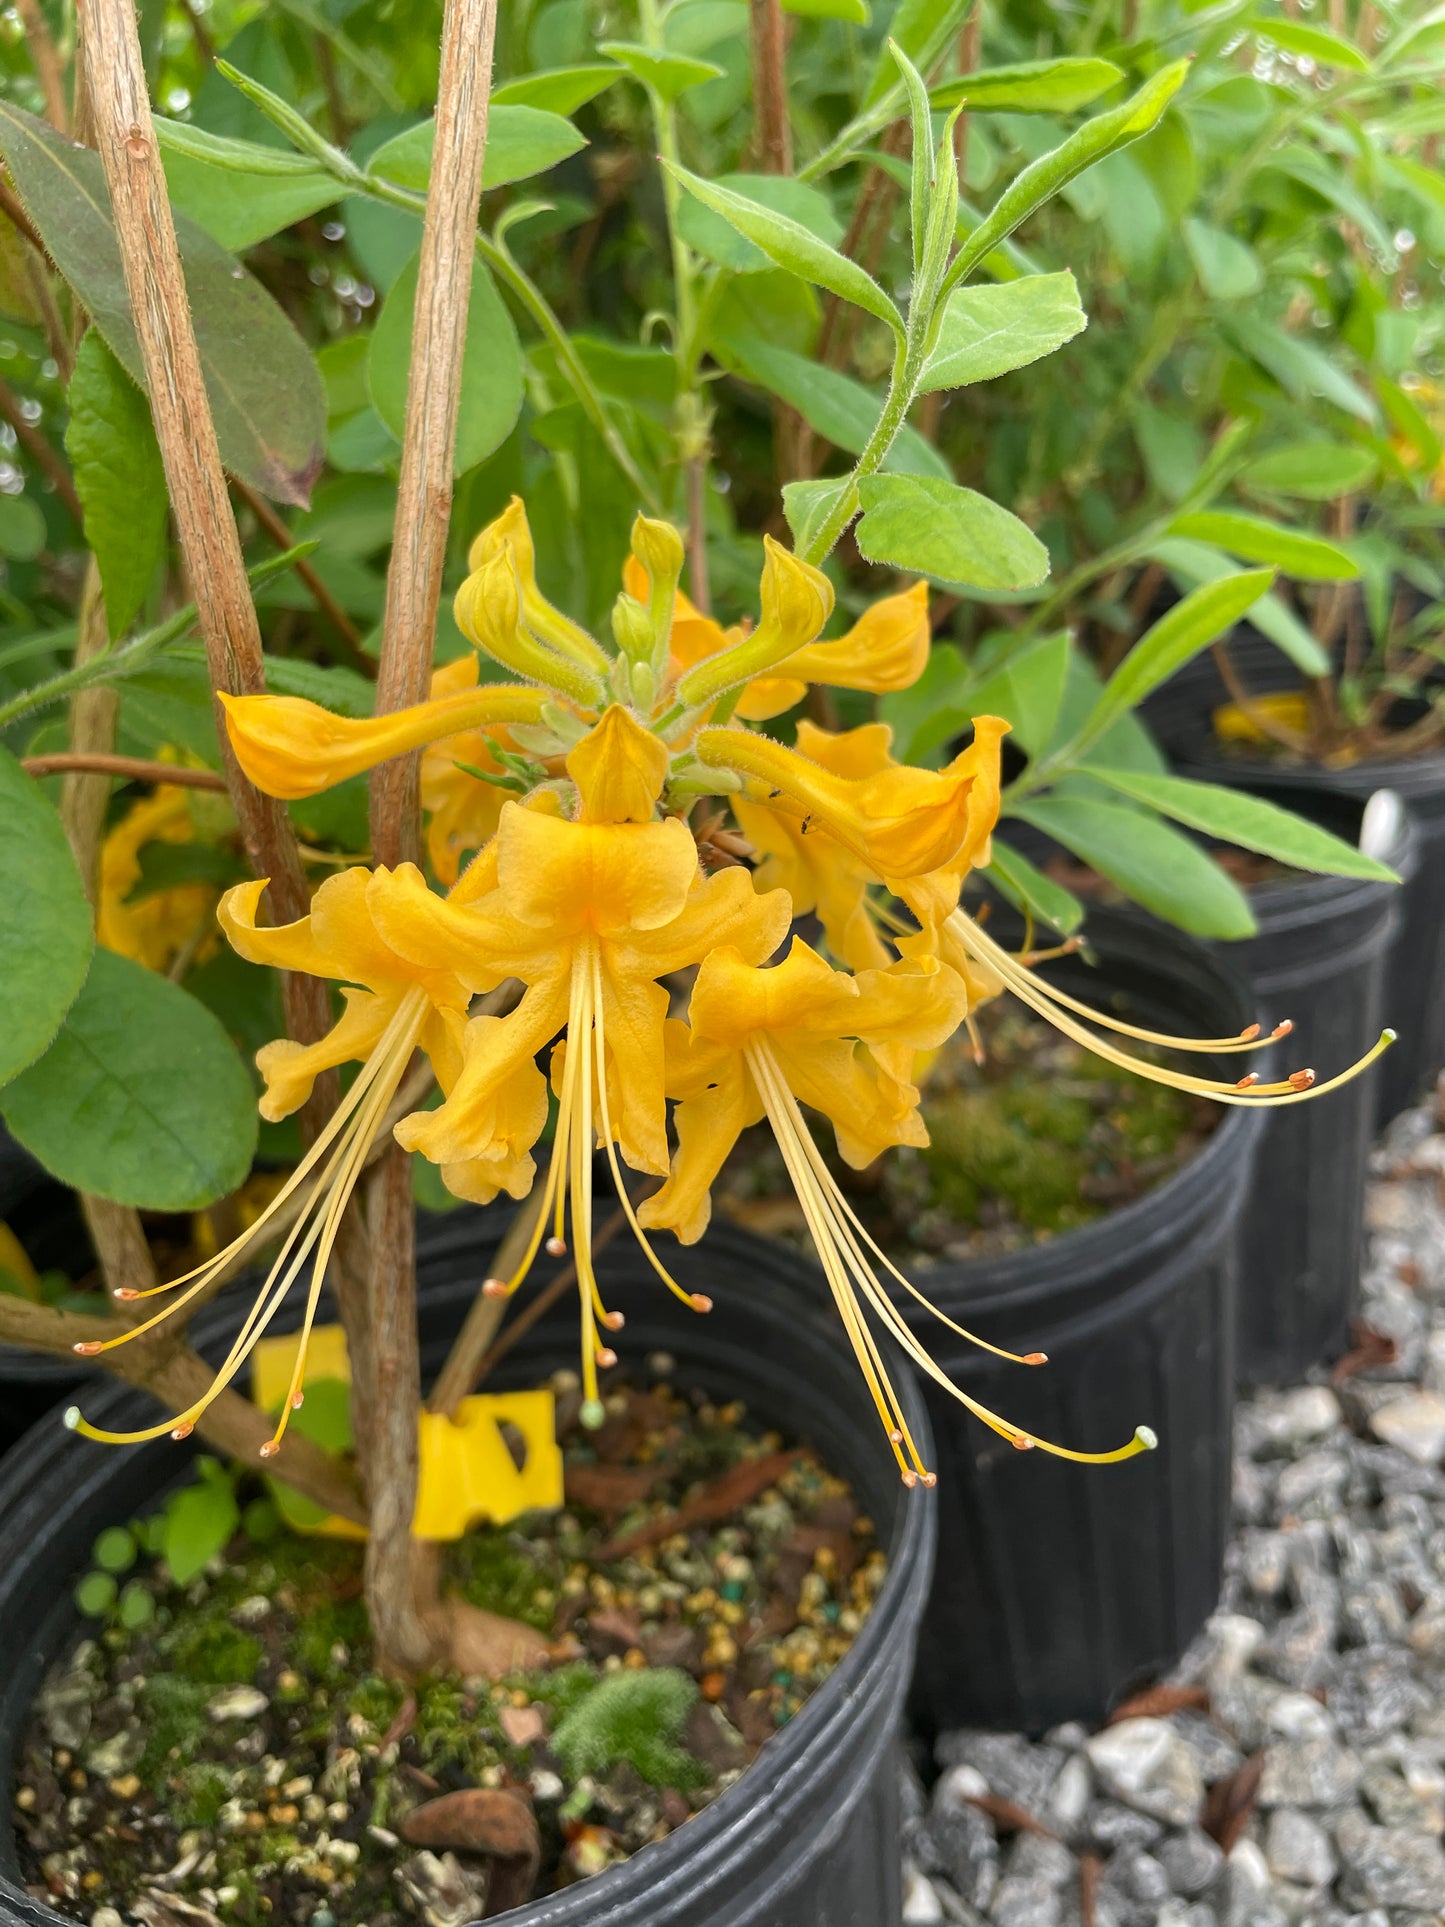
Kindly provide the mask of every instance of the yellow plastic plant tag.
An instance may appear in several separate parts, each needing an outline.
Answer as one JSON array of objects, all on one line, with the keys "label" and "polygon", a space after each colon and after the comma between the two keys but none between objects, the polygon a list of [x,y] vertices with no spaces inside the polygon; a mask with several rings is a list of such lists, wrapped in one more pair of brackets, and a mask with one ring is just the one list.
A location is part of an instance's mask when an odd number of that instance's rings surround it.
[{"label": "yellow plastic plant tag", "polygon": [[[1309,722],[1308,699],[1302,691],[1278,691],[1263,693],[1251,698],[1250,709],[1272,722],[1297,731],[1307,730]],[[1215,738],[1223,742],[1268,743],[1271,739],[1254,717],[1239,706],[1232,703],[1217,707],[1211,715]]]},{"label": "yellow plastic plant tag", "polygon": [[[419,1429],[419,1492],[412,1523],[415,1537],[438,1540],[457,1539],[478,1522],[506,1523],[526,1510],[559,1508],[563,1501],[563,1461],[555,1436],[555,1402],[550,1390],[474,1395],[462,1401],[454,1417],[422,1412]],[[275,1411],[285,1398],[295,1364],[297,1337],[289,1335],[259,1341],[252,1354],[252,1394],[261,1410]],[[344,1332],[339,1326],[317,1326],[310,1335],[303,1384],[326,1380],[351,1382]],[[302,1528],[329,1536],[357,1537],[360,1529],[339,1517],[322,1517]],[[519,1466],[500,1427],[505,1424],[522,1446]]]}]

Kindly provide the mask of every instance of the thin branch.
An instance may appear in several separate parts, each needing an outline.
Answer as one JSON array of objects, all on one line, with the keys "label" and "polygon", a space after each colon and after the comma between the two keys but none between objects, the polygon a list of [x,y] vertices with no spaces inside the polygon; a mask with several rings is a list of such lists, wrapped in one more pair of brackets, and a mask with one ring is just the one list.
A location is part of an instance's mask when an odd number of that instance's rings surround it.
[{"label": "thin branch", "polygon": [[18,441],[51,483],[78,527],[83,527],[83,511],[69,471],[63,461],[34,423],[26,419],[17,396],[4,382],[0,380],[0,414],[12,428]]},{"label": "thin branch", "polygon": [[[354,665],[370,678],[375,672],[375,665],[360,649],[360,632],[335,598],[310,561],[304,558],[295,563],[296,573],[321,611],[347,646]],[[267,500],[233,473],[230,483],[272,542],[283,552],[294,545],[294,538],[283,520]]]},{"label": "thin branch", "polygon": [[[456,427],[487,121],[497,0],[448,0],[444,21],[433,168],[424,221],[414,313],[410,375],[377,691],[377,715],[420,702],[426,694],[432,663],[433,632],[449,529]],[[371,778],[373,845],[378,861],[416,860],[420,834],[417,786],[419,753],[383,765]]]},{"label": "thin branch", "polygon": [[70,123],[63,78],[63,64],[38,0],[14,0],[46,105],[46,116],[61,134],[69,134]]},{"label": "thin branch", "polygon": [[[569,1262],[530,1302],[506,1328],[474,1369],[471,1390],[481,1384],[501,1360],[576,1281],[575,1265]],[[594,1253],[605,1247],[626,1222],[625,1213],[619,1208],[598,1230],[593,1240]],[[637,1202],[649,1192],[645,1190],[637,1194]],[[496,1301],[504,1305],[507,1301]]]},{"label": "thin branch", "polygon": [[[109,781],[90,770],[90,757],[111,755],[120,700],[113,686],[94,685],[77,691],[70,702],[68,772],[62,787],[60,813],[88,897],[94,905],[98,900],[100,853],[110,789]],[[88,556],[78,615],[75,663],[81,666],[107,648],[109,640],[99,568],[93,555]],[[52,773],[49,768],[34,769],[31,759],[24,765],[32,776]]]},{"label": "thin branch", "polygon": [[792,173],[792,139],[787,106],[786,57],[786,28],[780,0],[750,0],[750,33],[752,73],[760,166],[763,172],[784,175]]},{"label": "thin branch", "polygon": [[[96,141],[109,186],[125,278],[183,558],[195,598],[214,691],[237,695],[265,692],[261,639],[204,383],[151,111],[132,0],[77,0],[83,65]],[[235,760],[217,702],[218,730],[226,782],[254,874],[268,878],[271,910],[281,921],[298,920],[310,907],[305,877],[285,807],[250,785]],[[330,1025],[329,997],[322,980],[289,973],[282,978],[289,1030],[301,1042],[315,1041]]]},{"label": "thin branch", "polygon": [[[447,0],[443,28],[434,153],[418,269],[406,414],[376,700],[378,715],[421,701],[428,687],[451,508],[453,460],[490,94],[497,0]],[[371,1239],[371,1321],[375,1350],[372,1382],[364,1388],[372,1437],[368,1478],[372,1517],[366,1557],[367,1596],[377,1648],[402,1670],[420,1670],[437,1659],[440,1619],[418,1595],[412,1568],[411,1531],[417,1489],[420,1371],[415,1304],[415,1220],[410,1155],[393,1145],[381,1160],[369,1187],[368,1216]],[[370,776],[370,817],[374,860],[392,866],[420,852],[419,757],[415,754],[384,764]]]},{"label": "thin branch", "polygon": [[[128,779],[225,792],[227,785],[224,777],[217,772],[94,750],[49,753],[24,759],[23,766],[28,774],[37,778],[65,772],[89,772]],[[82,695],[102,694],[114,697],[114,690],[106,685],[97,685]]]},{"label": "thin branch", "polygon": [[[483,1362],[511,1303],[508,1298],[488,1295],[484,1287],[478,1291],[427,1401],[429,1411],[451,1418],[479,1380]],[[489,1277],[508,1278],[521,1261],[546,1201],[543,1184],[536,1182],[529,1195],[522,1200],[492,1258]],[[569,1265],[565,1272],[575,1278],[575,1266]]]}]

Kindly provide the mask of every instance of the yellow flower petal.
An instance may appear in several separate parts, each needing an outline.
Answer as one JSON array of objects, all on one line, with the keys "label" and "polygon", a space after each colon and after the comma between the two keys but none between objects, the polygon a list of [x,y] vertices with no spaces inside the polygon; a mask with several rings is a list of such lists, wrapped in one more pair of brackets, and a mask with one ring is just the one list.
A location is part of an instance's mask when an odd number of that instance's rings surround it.
[{"label": "yellow flower petal", "polygon": [[605,710],[599,722],[567,755],[566,768],[581,793],[584,822],[608,824],[650,823],[666,777],[671,756],[666,744],[638,722],[627,709],[615,703]]},{"label": "yellow flower petal", "polygon": [[289,799],[309,797],[379,763],[467,729],[539,721],[545,693],[514,683],[467,689],[376,718],[343,718],[305,699],[275,696],[219,697],[226,710],[227,731],[239,763],[251,781],[268,794]]}]

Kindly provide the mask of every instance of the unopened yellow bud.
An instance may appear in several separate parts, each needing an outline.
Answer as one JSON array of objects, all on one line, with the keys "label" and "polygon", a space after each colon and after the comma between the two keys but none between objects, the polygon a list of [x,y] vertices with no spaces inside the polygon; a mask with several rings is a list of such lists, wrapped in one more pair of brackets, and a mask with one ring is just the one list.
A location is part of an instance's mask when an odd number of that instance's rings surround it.
[{"label": "unopened yellow bud", "polygon": [[497,661],[530,680],[545,684],[585,706],[594,706],[601,697],[601,686],[595,676],[537,640],[524,625],[523,591],[514,550],[504,546],[486,560],[465,580],[455,599],[454,614],[459,627],[470,640]]},{"label": "unopened yellow bud", "polygon": [[614,605],[611,618],[614,636],[621,651],[633,664],[648,660],[654,648],[655,634],[648,612],[632,597],[624,592],[618,596]]},{"label": "unopened yellow bud", "polygon": [[587,632],[551,604],[536,586],[535,552],[524,503],[515,495],[506,509],[480,532],[471,545],[467,562],[474,576],[500,556],[509,556],[515,568],[526,626],[552,650],[591,671],[605,673],[609,662],[605,652]]},{"label": "unopened yellow bud", "polygon": [[767,671],[814,640],[832,612],[834,599],[831,585],[821,571],[801,560],[770,537],[764,537],[765,561],[760,585],[761,623],[750,636],[697,664],[677,685],[678,698],[690,708],[701,707],[725,691]]},{"label": "unopened yellow bud", "polygon": [[684,551],[681,536],[669,523],[639,514],[635,518],[631,534],[631,550],[647,570],[654,588],[662,581],[674,587],[683,567]]}]

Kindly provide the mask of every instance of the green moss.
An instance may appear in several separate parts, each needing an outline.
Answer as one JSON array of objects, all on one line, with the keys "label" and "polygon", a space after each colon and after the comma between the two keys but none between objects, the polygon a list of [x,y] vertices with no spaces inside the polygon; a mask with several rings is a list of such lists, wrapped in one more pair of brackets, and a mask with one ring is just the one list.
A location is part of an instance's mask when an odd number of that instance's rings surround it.
[{"label": "green moss", "polygon": [[557,1721],[564,1718],[598,1685],[599,1674],[589,1666],[571,1663],[551,1671],[518,1675],[508,1684],[515,1684],[527,1692],[530,1699],[547,1706]]},{"label": "green moss", "polygon": [[[1055,1231],[1080,1221],[1078,1184],[1088,1164],[1078,1144],[1046,1133],[1037,1115],[1016,1115],[1008,1094],[955,1092],[928,1111],[931,1144],[927,1153],[936,1201],[959,1223],[977,1223],[985,1198],[992,1196],[1006,1201],[1018,1221],[1031,1229]],[[1075,1137],[1078,1121],[1075,1110],[1082,1110],[1085,1136],[1090,1119],[1089,1106],[1059,1106],[1067,1112],[1068,1136]]]},{"label": "green moss", "polygon": [[209,1828],[214,1826],[228,1794],[229,1776],[219,1765],[205,1762],[193,1762],[182,1766],[170,1777],[167,1790],[168,1810],[177,1828],[183,1830],[194,1827]]},{"label": "green moss", "polygon": [[707,1776],[699,1761],[675,1743],[688,1713],[697,1699],[697,1686],[690,1676],[675,1668],[618,1671],[604,1678],[557,1724],[551,1747],[573,1775],[601,1775],[620,1762],[628,1762],[648,1784],[681,1788],[702,1784]]},{"label": "green moss", "polygon": [[252,1683],[263,1651],[259,1640],[231,1625],[222,1601],[213,1597],[192,1614],[182,1612],[164,1642],[164,1649],[175,1670],[192,1681],[206,1683],[213,1687]]},{"label": "green moss", "polygon": [[518,1549],[507,1529],[498,1528],[475,1528],[452,1549],[449,1566],[459,1588],[470,1603],[550,1632],[552,1613],[550,1603],[541,1608],[534,1596],[545,1579],[534,1556]]},{"label": "green moss", "polygon": [[205,1708],[215,1688],[174,1672],[152,1674],[146,1680],[140,1696],[146,1747],[137,1771],[144,1783],[160,1796],[177,1761],[193,1759],[209,1731]]},{"label": "green moss", "polygon": [[298,1616],[296,1635],[296,1656],[301,1670],[318,1681],[341,1681],[348,1673],[348,1661],[333,1657],[334,1649],[338,1647],[351,1651],[369,1642],[369,1631],[364,1603],[360,1598],[343,1600],[320,1598],[303,1604]]}]

